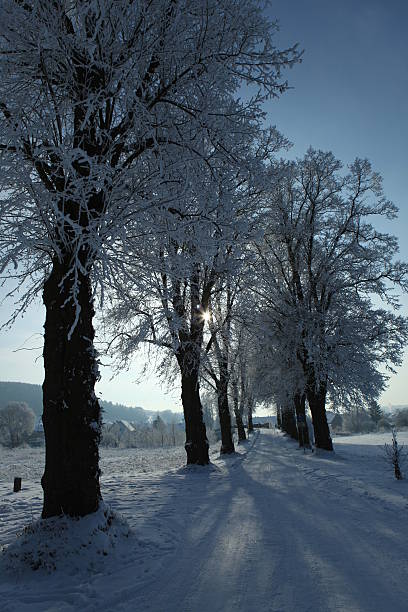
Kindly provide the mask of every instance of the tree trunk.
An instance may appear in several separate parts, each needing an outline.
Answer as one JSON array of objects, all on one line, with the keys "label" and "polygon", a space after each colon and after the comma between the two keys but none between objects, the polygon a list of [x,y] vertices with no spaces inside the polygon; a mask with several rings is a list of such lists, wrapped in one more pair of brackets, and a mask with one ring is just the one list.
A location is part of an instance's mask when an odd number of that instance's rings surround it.
[{"label": "tree trunk", "polygon": [[324,382],[317,386],[314,383],[314,378],[312,377],[309,383],[307,391],[307,397],[312,416],[315,441],[316,447],[326,450],[333,451],[333,446],[327,419],[325,405],[327,390],[327,386]]},{"label": "tree trunk", "polygon": [[296,393],[294,396],[294,402],[295,408],[298,433],[299,446],[302,447],[306,446],[309,447],[310,445],[309,434],[307,425],[305,407],[306,397],[304,393]]},{"label": "tree trunk", "polygon": [[282,430],[288,434],[291,437],[296,440],[298,440],[298,433],[296,423],[294,408],[291,406],[285,406],[282,410],[281,421],[282,419]]},{"label": "tree trunk", "polygon": [[72,301],[73,280],[68,260],[65,264],[54,260],[52,270],[44,285],[43,299],[46,310],[44,341],[44,359],[45,377],[43,385],[43,419],[46,448],[45,471],[41,481],[44,493],[43,518],[66,514],[73,516],[83,516],[96,511],[101,500],[99,481],[99,446],[101,427],[101,413],[99,404],[94,392],[94,386],[98,376],[97,363],[93,344],[94,332],[92,321],[94,314],[90,281],[90,277],[79,273],[77,280],[77,306]]},{"label": "tree trunk", "polygon": [[228,382],[223,378],[217,385],[217,395],[218,409],[221,433],[221,447],[220,454],[230,454],[235,452],[234,444],[231,429],[231,421],[228,398],[227,392],[228,388]]},{"label": "tree trunk", "polygon": [[281,429],[282,427],[282,415],[281,408],[279,405],[277,408],[277,428]]},{"label": "tree trunk", "polygon": [[239,406],[238,387],[236,380],[233,377],[232,382],[232,389],[233,395],[234,413],[237,427],[238,435],[238,443],[246,440],[247,438],[245,430],[244,423],[242,417],[242,413]]},{"label": "tree trunk", "polygon": [[248,432],[252,432],[254,431],[253,422],[253,418],[252,414],[253,408],[252,401],[250,401],[248,405]]},{"label": "tree trunk", "polygon": [[187,464],[192,464],[205,465],[209,464],[208,441],[206,435],[206,430],[203,418],[202,409],[199,392],[198,372],[194,371],[185,373],[182,368],[182,393],[181,395],[185,421],[186,435],[186,440],[185,447],[187,455]]},{"label": "tree trunk", "polygon": [[241,415],[238,409],[234,407],[234,413],[236,421],[238,436],[238,442],[241,442],[246,440],[247,438],[246,434],[243,420]]}]

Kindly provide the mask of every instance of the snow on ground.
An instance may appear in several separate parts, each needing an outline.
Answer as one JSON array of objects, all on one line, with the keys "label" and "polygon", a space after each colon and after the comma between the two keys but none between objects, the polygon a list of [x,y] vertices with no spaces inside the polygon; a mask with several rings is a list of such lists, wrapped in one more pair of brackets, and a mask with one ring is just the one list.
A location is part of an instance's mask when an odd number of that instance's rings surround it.
[{"label": "snow on ground", "polygon": [[[0,611],[5,612],[107,611],[190,612],[378,612],[407,610],[408,542],[408,481],[397,481],[383,457],[382,446],[391,436],[356,436],[336,439],[336,453],[304,453],[290,440],[272,431],[263,431],[240,449],[240,455],[221,459],[213,452],[211,467],[187,469],[183,467],[184,453],[182,449],[151,451],[119,450],[102,451],[102,488],[105,502],[126,519],[130,529],[130,537],[121,539],[117,548],[86,567],[72,563],[72,558],[58,557],[63,568],[50,574],[40,571],[21,571],[19,575],[6,570],[4,552],[0,564]],[[42,471],[40,450],[0,451],[0,541],[15,547],[15,533],[40,515],[41,491],[38,478]],[[22,475],[24,490],[17,494],[11,493],[13,475]],[[408,441],[408,433],[398,435],[401,442]],[[92,546],[80,554],[91,556]]]}]

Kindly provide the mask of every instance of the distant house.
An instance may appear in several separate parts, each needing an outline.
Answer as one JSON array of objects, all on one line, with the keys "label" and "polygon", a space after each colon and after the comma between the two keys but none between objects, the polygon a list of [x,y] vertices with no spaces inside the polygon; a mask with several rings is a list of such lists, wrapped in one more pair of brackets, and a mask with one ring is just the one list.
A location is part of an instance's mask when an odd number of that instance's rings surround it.
[{"label": "distant house", "polygon": [[327,410],[326,413],[327,421],[331,433],[338,431],[342,429],[343,421],[343,416],[338,413],[332,412],[334,411]]},{"label": "distant house", "polygon": [[329,424],[330,430],[331,432],[340,431],[342,430],[343,423],[343,419],[341,415],[339,414],[335,414],[333,418],[330,420]]},{"label": "distant house", "polygon": [[123,435],[128,433],[132,433],[136,431],[132,424],[125,420],[119,420],[111,424],[109,428],[109,432],[117,434],[119,437]]},{"label": "distant house", "polygon": [[34,430],[35,433],[44,433],[44,428],[42,418],[41,416],[37,418],[35,423]]},{"label": "distant house", "polygon": [[29,445],[34,447],[39,446],[43,446],[45,442],[44,432],[44,428],[42,420],[42,417],[37,417],[35,422],[34,429],[28,440]]},{"label": "distant house", "polygon": [[267,416],[263,417],[255,416],[253,418],[253,426],[256,428],[266,428],[273,429],[276,425],[277,421],[277,417],[275,415]]}]

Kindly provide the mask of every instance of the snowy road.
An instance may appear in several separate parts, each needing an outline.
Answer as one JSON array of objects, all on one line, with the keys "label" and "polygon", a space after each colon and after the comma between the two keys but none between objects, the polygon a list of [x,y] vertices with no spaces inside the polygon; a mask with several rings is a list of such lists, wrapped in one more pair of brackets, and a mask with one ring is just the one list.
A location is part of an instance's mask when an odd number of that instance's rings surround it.
[{"label": "snowy road", "polygon": [[[143,598],[142,610],[223,612],[288,611],[403,611],[408,610],[408,552],[405,525],[403,535],[401,522],[406,518],[380,506],[362,490],[359,497],[350,496],[351,480],[335,481],[335,485],[321,486],[329,477],[326,465],[306,466],[304,457],[295,452],[286,439],[264,432],[245,460],[232,462],[228,470],[228,478],[213,479],[200,491],[206,502],[194,499],[193,519],[184,533],[177,558],[159,580],[160,589]],[[314,486],[313,479],[318,481],[319,487]]]},{"label": "snowy road", "polygon": [[264,431],[245,455],[216,460],[213,468],[179,469],[166,474],[126,475],[118,482],[118,474],[107,475],[104,481],[104,499],[125,515],[136,535],[122,555],[106,566],[106,572],[87,576],[61,576],[61,572],[34,580],[26,577],[23,591],[0,578],[0,609],[5,612],[64,611],[72,610],[130,612],[307,612],[406,612],[408,608],[407,483],[381,477],[377,483],[372,460],[365,455],[349,454],[341,446],[334,457],[303,455],[292,442],[272,432]]}]

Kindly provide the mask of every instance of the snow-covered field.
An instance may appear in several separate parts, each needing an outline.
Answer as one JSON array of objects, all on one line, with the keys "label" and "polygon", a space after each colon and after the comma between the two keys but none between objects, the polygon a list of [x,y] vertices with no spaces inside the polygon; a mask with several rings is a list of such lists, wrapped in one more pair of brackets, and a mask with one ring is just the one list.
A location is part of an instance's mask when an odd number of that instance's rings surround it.
[{"label": "snow-covered field", "polygon": [[[220,459],[214,451],[210,467],[185,469],[183,449],[137,450],[102,450],[102,489],[105,502],[126,519],[130,531],[118,520],[111,539],[91,521],[64,524],[60,534],[36,533],[36,522],[41,512],[42,449],[0,450],[0,541],[5,547],[0,560],[0,611],[5,612],[109,611],[190,612],[324,612],[328,611],[401,612],[408,610],[408,480],[396,481],[383,456],[382,445],[390,440],[390,434],[358,436],[336,439],[336,454],[301,452],[294,443],[278,433],[263,430],[240,448],[240,455]],[[58,569],[51,573],[24,569],[15,536],[26,524],[33,524],[35,533],[17,541],[35,542],[42,551],[48,544]],[[13,476],[23,477],[23,490],[17,494],[12,493]],[[408,445],[408,432],[399,434],[399,441]],[[63,542],[61,552],[55,547]]]}]

